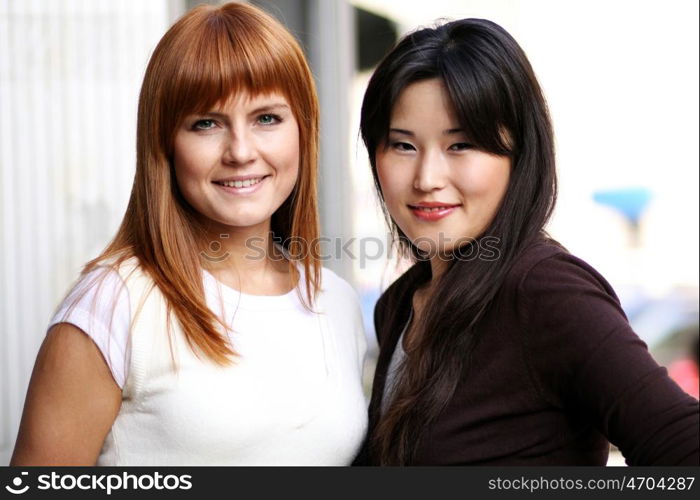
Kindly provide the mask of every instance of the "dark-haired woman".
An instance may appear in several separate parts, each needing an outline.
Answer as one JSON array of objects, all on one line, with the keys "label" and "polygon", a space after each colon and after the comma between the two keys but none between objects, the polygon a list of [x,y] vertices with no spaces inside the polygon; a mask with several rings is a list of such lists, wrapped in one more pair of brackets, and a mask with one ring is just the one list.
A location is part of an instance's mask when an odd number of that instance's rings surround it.
[{"label": "dark-haired woman", "polygon": [[556,201],[556,184],[553,137],[545,100],[525,54],[509,34],[491,21],[466,19],[408,34],[383,60],[370,80],[362,105],[361,132],[369,154],[376,186],[401,247],[417,262],[382,295],[375,309],[375,324],[381,349],[371,399],[369,438],[357,463],[388,465],[486,464],[493,465],[606,465],[610,443],[619,447],[629,464],[698,464],[698,403],[675,385],[630,327],[612,288],[600,274],[547,236],[543,229]]}]

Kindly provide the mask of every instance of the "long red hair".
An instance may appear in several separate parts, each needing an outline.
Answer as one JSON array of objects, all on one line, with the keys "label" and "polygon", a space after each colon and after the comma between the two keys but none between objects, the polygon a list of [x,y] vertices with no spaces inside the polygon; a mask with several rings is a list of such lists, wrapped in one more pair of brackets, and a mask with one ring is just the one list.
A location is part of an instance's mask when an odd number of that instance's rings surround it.
[{"label": "long red hair", "polygon": [[[291,106],[299,127],[300,153],[299,175],[293,192],[272,217],[272,230],[275,237],[285,241],[316,242],[319,231],[316,195],[319,111],[313,78],[302,51],[295,39],[281,24],[259,9],[246,4],[231,3],[220,6],[201,5],[188,12],[169,29],[157,45],[146,70],[138,105],[136,173],[126,214],[114,239],[100,255],[85,266],[84,273],[107,263],[118,264],[131,257],[137,257],[142,269],[150,275],[166,300],[169,314],[175,314],[191,347],[219,364],[227,364],[234,352],[221,333],[221,320],[206,306],[200,260],[202,230],[192,210],[179,193],[173,169],[172,157],[175,132],[187,115],[206,112],[217,103],[241,91],[254,95],[275,91],[283,94]],[[298,263],[303,266],[306,288],[305,304],[311,308],[320,285],[321,263],[313,246],[301,254]],[[297,264],[290,259],[289,270],[294,283],[299,283]]]}]

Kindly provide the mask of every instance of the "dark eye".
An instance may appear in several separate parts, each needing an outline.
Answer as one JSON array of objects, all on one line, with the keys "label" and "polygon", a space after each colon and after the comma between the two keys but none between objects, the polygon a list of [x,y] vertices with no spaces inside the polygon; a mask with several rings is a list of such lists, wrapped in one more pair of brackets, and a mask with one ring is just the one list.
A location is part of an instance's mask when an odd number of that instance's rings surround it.
[{"label": "dark eye", "polygon": [[391,142],[391,147],[396,150],[399,151],[410,151],[415,150],[414,146],[409,143],[397,141],[392,143]]},{"label": "dark eye", "polygon": [[466,150],[473,149],[474,146],[468,143],[464,142],[459,142],[461,143],[457,143],[450,145],[449,150],[454,151],[461,151]]},{"label": "dark eye", "polygon": [[267,113],[259,116],[257,120],[259,124],[264,125],[272,125],[281,122],[281,118],[279,116],[272,114]]},{"label": "dark eye", "polygon": [[193,130],[208,130],[214,127],[216,125],[215,124],[214,120],[208,119],[203,119],[195,122],[192,126]]}]

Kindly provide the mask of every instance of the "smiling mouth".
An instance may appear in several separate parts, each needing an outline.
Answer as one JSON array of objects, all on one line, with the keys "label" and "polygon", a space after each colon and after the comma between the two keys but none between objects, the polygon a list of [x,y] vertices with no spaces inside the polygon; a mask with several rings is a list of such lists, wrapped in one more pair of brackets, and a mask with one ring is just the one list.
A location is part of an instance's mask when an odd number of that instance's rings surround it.
[{"label": "smiling mouth", "polygon": [[266,176],[261,176],[259,177],[255,177],[242,180],[213,181],[214,183],[225,187],[238,188],[244,188],[253,186],[260,183]]},{"label": "smiling mouth", "polygon": [[416,218],[425,222],[436,222],[446,217],[455,212],[456,209],[462,205],[458,204],[444,204],[440,202],[425,202],[415,205],[408,205],[408,207]]}]

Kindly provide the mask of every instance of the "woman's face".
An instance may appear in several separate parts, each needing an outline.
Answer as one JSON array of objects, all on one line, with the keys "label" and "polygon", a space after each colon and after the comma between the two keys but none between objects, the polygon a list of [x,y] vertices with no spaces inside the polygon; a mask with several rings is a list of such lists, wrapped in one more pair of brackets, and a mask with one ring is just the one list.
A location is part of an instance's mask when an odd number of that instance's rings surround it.
[{"label": "woman's face", "polygon": [[494,217],[507,188],[511,169],[510,158],[498,156],[475,149],[461,128],[453,112],[446,92],[440,79],[430,79],[411,84],[402,91],[392,111],[388,141],[377,148],[376,163],[379,180],[386,205],[395,223],[419,249],[432,255],[448,252],[467,239],[479,237]]},{"label": "woman's face", "polygon": [[299,168],[299,135],[297,122],[285,97],[277,93],[253,96],[242,92],[203,114],[187,116],[174,137],[174,166],[178,186],[185,199],[203,218],[230,228],[246,228],[268,232],[271,217],[292,192],[297,179]]}]

